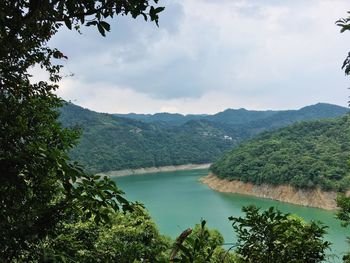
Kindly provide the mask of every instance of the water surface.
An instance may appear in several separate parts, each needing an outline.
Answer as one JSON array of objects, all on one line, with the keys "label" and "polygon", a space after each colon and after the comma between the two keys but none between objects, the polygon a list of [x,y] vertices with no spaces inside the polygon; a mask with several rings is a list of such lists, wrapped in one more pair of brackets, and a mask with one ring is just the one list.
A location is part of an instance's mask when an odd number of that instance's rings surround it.
[{"label": "water surface", "polygon": [[[142,202],[146,207],[157,224],[161,232],[174,238],[187,228],[192,227],[203,218],[207,221],[208,227],[218,229],[223,235],[227,244],[236,240],[235,234],[230,223],[227,218],[230,216],[242,216],[241,207],[253,204],[264,209],[272,206],[276,207],[282,211],[299,215],[307,221],[314,220],[320,221],[329,226],[327,238],[332,244],[332,253],[341,258],[341,256],[348,248],[346,241],[346,235],[350,235],[350,231],[341,227],[339,221],[335,219],[333,212],[315,208],[304,207],[271,200],[235,194],[220,193],[212,190],[207,186],[199,182],[199,178],[208,174],[208,170],[194,170],[190,171],[181,171],[138,175],[114,178],[117,184],[122,190],[126,192],[126,197],[130,200],[136,200]],[[342,262],[337,258],[328,260],[330,262]]]}]

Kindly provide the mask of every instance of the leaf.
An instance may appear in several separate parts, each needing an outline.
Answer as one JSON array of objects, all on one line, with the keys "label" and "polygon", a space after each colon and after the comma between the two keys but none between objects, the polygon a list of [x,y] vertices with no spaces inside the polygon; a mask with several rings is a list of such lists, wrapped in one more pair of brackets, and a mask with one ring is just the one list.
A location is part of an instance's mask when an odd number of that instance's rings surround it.
[{"label": "leaf", "polygon": [[206,221],[205,220],[201,220],[201,227],[203,230],[206,224]]},{"label": "leaf", "polygon": [[104,21],[101,21],[100,23],[103,28],[107,31],[109,32],[110,30],[110,24]]},{"label": "leaf", "polygon": [[71,20],[67,17],[65,17],[64,20],[64,22],[67,28],[69,28],[71,30],[72,29],[72,25]]},{"label": "leaf", "polygon": [[156,13],[159,13],[163,11],[165,8],[166,7],[158,7],[154,9],[155,14]]},{"label": "leaf", "polygon": [[105,34],[105,30],[99,22],[97,25],[98,31],[99,31],[101,35],[105,37],[106,35]]}]

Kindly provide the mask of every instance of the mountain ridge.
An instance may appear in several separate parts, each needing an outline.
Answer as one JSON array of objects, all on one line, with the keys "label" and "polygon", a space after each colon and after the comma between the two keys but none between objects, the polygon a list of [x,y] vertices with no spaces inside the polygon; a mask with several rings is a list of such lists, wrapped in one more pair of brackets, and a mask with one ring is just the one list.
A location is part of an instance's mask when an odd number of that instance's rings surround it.
[{"label": "mountain ridge", "polygon": [[[213,121],[216,122],[223,122],[233,124],[240,124],[245,123],[251,121],[255,121],[270,117],[276,114],[292,114],[297,112],[304,111],[326,108],[329,112],[336,111],[341,111],[346,112],[350,110],[341,106],[328,103],[318,103],[311,105],[299,108],[300,109],[278,110],[250,110],[243,108],[236,109],[232,108],[229,108],[214,114],[187,114],[173,113],[163,112],[151,114],[139,114],[135,113],[119,114],[112,114],[119,117],[129,118],[143,121],[148,123],[161,121],[164,122],[178,124],[182,124],[190,120],[196,120],[200,119]],[[339,115],[332,116],[331,117],[335,117]]]},{"label": "mountain ridge", "polygon": [[[61,110],[60,122],[66,127],[79,126],[83,132],[80,141],[77,147],[72,150],[71,155],[72,159],[81,163],[91,172],[95,173],[115,170],[188,164],[193,162],[198,164],[212,162],[217,159],[220,155],[261,132],[271,130],[290,123],[308,118],[317,119],[343,115],[348,109],[332,104],[325,113],[316,108],[314,114],[308,115],[303,113],[290,121],[286,120],[290,116],[285,114],[277,120],[272,118],[275,114],[265,118],[257,120],[253,117],[253,121],[247,121],[240,124],[232,122],[235,117],[229,116],[231,121],[222,121],[222,119],[191,119],[183,123],[169,124],[168,122],[160,121],[147,122],[118,116],[111,114],[94,112],[68,102]],[[241,119],[241,114],[236,120]],[[321,108],[326,106],[321,104]],[[309,109],[314,109],[314,105]]]}]

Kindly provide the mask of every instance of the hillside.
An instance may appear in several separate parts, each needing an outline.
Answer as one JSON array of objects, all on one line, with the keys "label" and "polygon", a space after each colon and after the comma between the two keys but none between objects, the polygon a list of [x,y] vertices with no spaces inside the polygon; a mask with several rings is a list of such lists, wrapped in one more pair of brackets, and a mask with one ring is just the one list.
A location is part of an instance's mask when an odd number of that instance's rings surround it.
[{"label": "hillside", "polygon": [[237,142],[237,140],[225,139],[225,131],[217,125],[215,127],[212,123],[205,121],[190,121],[180,127],[170,128],[160,124],[148,123],[119,117],[109,114],[96,113],[72,104],[68,104],[61,109],[61,121],[65,127],[78,125],[82,130],[82,134],[79,145],[72,151],[71,155],[72,159],[77,161],[84,165],[91,172],[101,172],[131,168],[173,165],[192,163],[206,163],[210,162],[224,152],[232,148]]},{"label": "hillside", "polygon": [[255,135],[264,131],[274,130],[278,128],[285,127],[294,123],[302,121],[314,120],[326,118],[332,118],[337,117],[349,112],[349,109],[335,105],[323,103],[319,103],[314,105],[304,107],[298,110],[290,110],[275,112],[276,113],[267,117],[246,123],[242,125],[242,129],[249,133],[249,137],[255,136]]},{"label": "hillside", "polygon": [[346,189],[350,186],[350,177],[348,174],[348,167],[347,163],[350,155],[350,115],[333,119],[299,123],[276,131],[262,134],[248,142],[241,145],[223,156],[216,162],[210,168],[212,172],[222,178],[252,183],[258,185],[264,184],[277,185],[289,184],[297,188],[312,188],[319,187],[325,190],[331,190],[342,191]]},{"label": "hillside", "polygon": [[[85,166],[91,172],[103,172],[107,171],[133,168],[174,165],[193,163],[205,163],[212,162],[227,151],[262,131],[274,129],[304,119],[316,119],[343,115],[348,109],[339,106],[326,104],[318,104],[293,111],[250,111],[242,109],[236,110],[229,109],[223,112],[213,115],[186,115],[189,120],[184,121],[180,114],[138,115],[132,119],[118,116],[114,114],[97,113],[70,103],[62,107],[60,119],[64,127],[79,126],[83,132],[79,144],[71,153],[71,157]],[[139,120],[148,115],[149,121]],[[159,121],[153,120],[155,115]]]}]

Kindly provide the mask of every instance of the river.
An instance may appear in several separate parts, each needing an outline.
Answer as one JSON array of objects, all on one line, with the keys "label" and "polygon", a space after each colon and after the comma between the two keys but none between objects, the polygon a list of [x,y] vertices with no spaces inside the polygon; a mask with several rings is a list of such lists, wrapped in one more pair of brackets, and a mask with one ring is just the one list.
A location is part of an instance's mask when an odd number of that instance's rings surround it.
[{"label": "river", "polygon": [[336,257],[329,258],[328,262],[341,262],[341,258],[343,253],[348,250],[348,245],[346,241],[346,235],[350,235],[350,231],[341,227],[339,221],[335,219],[333,212],[320,209],[298,206],[271,200],[241,195],[221,193],[212,190],[205,185],[199,182],[199,178],[208,174],[208,170],[193,170],[189,171],[183,171],[159,173],[118,177],[113,178],[121,189],[126,193],[126,197],[130,200],[136,200],[142,202],[146,207],[157,224],[161,233],[168,235],[174,238],[187,228],[192,227],[202,219],[206,219],[208,227],[218,229],[224,237],[226,243],[233,243],[236,239],[235,234],[227,218],[230,216],[242,216],[241,207],[253,204],[264,209],[273,206],[284,212],[292,213],[298,215],[308,221],[313,220],[320,221],[329,227],[326,239],[332,243],[332,251],[329,253]]}]

